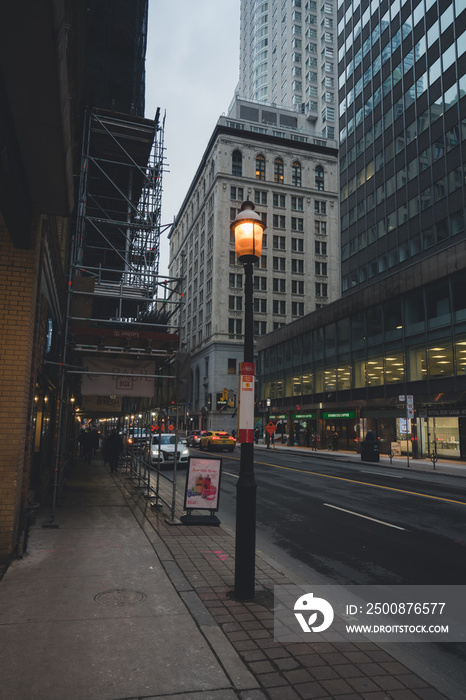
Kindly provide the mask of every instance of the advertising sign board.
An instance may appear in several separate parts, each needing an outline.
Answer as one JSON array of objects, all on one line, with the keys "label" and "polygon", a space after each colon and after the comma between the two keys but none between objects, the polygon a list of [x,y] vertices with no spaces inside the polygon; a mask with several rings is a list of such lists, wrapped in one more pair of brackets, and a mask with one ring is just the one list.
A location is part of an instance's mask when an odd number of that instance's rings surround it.
[{"label": "advertising sign board", "polygon": [[217,511],[219,506],[219,497],[221,473],[221,459],[202,458],[190,457],[187,471],[184,502],[184,509],[188,511],[195,510],[204,510]]}]

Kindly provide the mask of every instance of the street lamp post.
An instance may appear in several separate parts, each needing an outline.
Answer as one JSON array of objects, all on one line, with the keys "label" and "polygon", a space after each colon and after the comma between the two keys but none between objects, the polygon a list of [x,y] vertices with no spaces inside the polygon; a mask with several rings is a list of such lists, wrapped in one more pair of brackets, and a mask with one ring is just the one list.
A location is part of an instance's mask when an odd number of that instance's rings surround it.
[{"label": "street lamp post", "polygon": [[263,232],[265,227],[252,202],[247,201],[242,204],[241,210],[231,225],[231,229],[234,233],[236,253],[239,261],[244,265],[245,281],[244,340],[244,360],[241,372],[241,380],[238,425],[238,439],[241,445],[239,478],[237,482],[236,519],[235,576],[235,597],[240,600],[249,600],[255,597],[255,555],[256,523],[256,485],[254,475],[254,357],[253,330],[253,263],[259,260],[261,253]]}]

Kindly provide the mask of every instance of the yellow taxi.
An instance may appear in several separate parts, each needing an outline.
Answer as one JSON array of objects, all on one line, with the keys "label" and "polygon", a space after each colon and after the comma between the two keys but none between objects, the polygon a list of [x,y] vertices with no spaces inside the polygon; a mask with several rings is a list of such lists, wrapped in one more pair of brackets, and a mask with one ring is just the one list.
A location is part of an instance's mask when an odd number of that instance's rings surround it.
[{"label": "yellow taxi", "polygon": [[233,453],[236,443],[235,438],[227,432],[223,431],[207,431],[201,438],[199,441],[199,449],[211,451],[216,450],[227,450]]}]

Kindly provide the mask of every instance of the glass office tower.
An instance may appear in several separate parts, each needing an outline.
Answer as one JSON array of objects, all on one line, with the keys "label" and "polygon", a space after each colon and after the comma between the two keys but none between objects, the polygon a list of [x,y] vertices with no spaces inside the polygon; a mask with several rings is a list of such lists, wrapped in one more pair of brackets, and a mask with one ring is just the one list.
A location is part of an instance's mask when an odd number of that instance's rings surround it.
[{"label": "glass office tower", "polygon": [[331,139],[337,138],[337,115],[336,111],[337,91],[336,68],[336,0],[326,0],[322,2],[315,0],[241,0],[240,48],[240,76],[237,95],[245,99],[294,109],[305,114],[317,133]]},{"label": "glass office tower", "polygon": [[338,57],[342,249],[342,290],[345,294],[450,247],[465,234],[465,207],[464,194],[466,150],[466,0],[383,0],[338,0]]}]

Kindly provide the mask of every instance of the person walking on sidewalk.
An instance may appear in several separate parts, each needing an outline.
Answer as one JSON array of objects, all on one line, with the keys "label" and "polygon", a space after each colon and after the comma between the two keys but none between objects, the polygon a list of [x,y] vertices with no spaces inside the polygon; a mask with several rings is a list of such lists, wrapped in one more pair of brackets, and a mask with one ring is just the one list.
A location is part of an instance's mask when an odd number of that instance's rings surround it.
[{"label": "person walking on sidewalk", "polygon": [[123,442],[121,437],[116,430],[113,430],[106,440],[104,446],[104,461],[110,463],[110,472],[112,473],[117,472],[117,469],[120,455],[123,450]]}]

